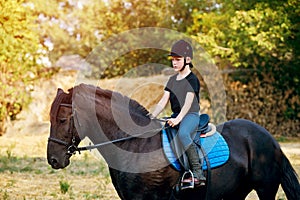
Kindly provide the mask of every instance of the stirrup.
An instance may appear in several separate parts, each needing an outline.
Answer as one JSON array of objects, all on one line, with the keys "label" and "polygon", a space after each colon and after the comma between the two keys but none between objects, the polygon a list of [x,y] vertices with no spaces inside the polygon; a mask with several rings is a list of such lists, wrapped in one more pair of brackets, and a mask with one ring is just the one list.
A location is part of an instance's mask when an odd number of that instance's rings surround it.
[{"label": "stirrup", "polygon": [[[182,176],[181,180],[180,185],[181,190],[190,189],[194,189],[195,185],[194,179],[194,175],[191,170],[188,170],[187,172],[186,170]],[[191,177],[191,181],[187,182],[184,182],[185,179],[190,179]]]}]

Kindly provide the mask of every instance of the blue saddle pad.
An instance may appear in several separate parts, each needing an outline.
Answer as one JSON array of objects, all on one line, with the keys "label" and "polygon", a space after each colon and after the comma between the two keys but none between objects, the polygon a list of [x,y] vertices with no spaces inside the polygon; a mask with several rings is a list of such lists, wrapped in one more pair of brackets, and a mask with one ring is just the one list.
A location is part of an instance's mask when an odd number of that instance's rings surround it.
[{"label": "blue saddle pad", "polygon": [[[198,135],[196,136],[198,144],[199,142],[201,146],[204,150],[208,158],[210,166],[210,168],[215,168],[220,166],[224,164],[228,161],[230,152],[229,153],[229,148],[225,140],[221,134],[217,132],[211,136],[200,138],[200,141]],[[162,143],[164,151],[166,157],[174,168],[179,171],[183,169],[181,165],[171,147],[171,145],[169,139],[165,130],[163,130],[162,133]],[[203,170],[207,170],[207,164],[200,150],[199,151],[199,156],[203,161]]]}]

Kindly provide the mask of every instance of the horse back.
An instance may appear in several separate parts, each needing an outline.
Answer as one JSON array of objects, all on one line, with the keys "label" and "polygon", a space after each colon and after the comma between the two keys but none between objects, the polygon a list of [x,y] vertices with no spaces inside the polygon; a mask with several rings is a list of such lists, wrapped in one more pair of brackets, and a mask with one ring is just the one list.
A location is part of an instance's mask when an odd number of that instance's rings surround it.
[{"label": "horse back", "polygon": [[230,146],[234,147],[237,146],[238,148],[243,147],[248,149],[248,153],[254,153],[264,155],[274,154],[277,150],[281,151],[280,145],[278,143],[275,139],[266,129],[259,125],[251,121],[243,119],[236,119],[224,123],[218,126],[217,125],[217,130],[223,135],[227,142],[231,144]]}]

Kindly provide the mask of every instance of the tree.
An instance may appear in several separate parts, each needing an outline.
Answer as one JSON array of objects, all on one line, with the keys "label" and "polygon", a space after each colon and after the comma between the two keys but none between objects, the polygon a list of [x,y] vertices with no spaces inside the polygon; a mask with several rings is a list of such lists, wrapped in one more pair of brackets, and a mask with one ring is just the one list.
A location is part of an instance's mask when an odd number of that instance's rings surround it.
[{"label": "tree", "polygon": [[217,12],[205,13],[200,11],[194,10],[193,15],[194,24],[188,29],[190,34],[194,36],[214,57],[219,58],[219,63],[222,63],[223,67],[229,67],[233,66],[243,68],[249,68],[257,70],[258,74],[265,73],[270,73],[273,77],[277,88],[284,90],[292,89],[294,94],[299,95],[299,74],[300,70],[295,67],[299,59],[299,48],[296,44],[299,33],[294,26],[300,26],[291,22],[298,20],[294,12],[288,12],[294,10],[299,13],[300,5],[293,0],[286,1],[274,3],[272,1],[244,3],[240,1],[232,3],[228,1],[224,1],[224,7]]},{"label": "tree", "polygon": [[[241,69],[251,69],[252,72],[242,79],[239,77],[231,77],[238,78],[243,82],[252,81],[253,72],[258,76],[260,80],[270,83],[275,87],[274,93],[279,93],[284,99],[284,105],[277,105],[282,108],[277,114],[280,117],[284,117],[292,119],[299,119],[300,106],[300,101],[299,97],[300,91],[300,86],[299,51],[299,19],[300,5],[296,0],[280,1],[255,1],[247,2],[238,0],[232,1],[225,0],[220,2],[221,7],[217,10],[210,12],[205,12],[195,9],[193,12],[193,23],[188,29],[188,33],[201,43],[215,59],[218,65],[226,69],[234,67]],[[283,101],[276,101],[281,103]]]},{"label": "tree", "polygon": [[[159,27],[175,29],[184,32],[188,24],[192,23],[190,16],[192,9],[197,8],[206,9],[211,7],[213,1],[209,1],[209,7],[201,0],[193,1],[189,0],[179,1],[159,1],[155,0],[151,1],[121,0],[106,1],[96,0],[90,0],[86,1],[78,0],[51,0],[47,1],[39,0],[27,0],[35,4],[35,15],[39,18],[39,23],[42,43],[50,40],[53,44],[54,48],[49,51],[49,57],[54,64],[60,56],[67,54],[78,54],[85,59],[92,50],[102,42],[114,35],[137,28],[148,27]],[[104,72],[101,76],[110,77],[121,75],[125,73],[129,70],[144,63],[157,63],[162,60],[166,60],[165,57],[166,52],[148,49],[132,51],[115,61],[109,69]],[[95,68],[93,75],[99,77],[99,69]],[[162,64],[168,64],[167,62]]]},{"label": "tree", "polygon": [[[34,4],[35,10],[35,14],[38,19],[40,31],[40,41],[47,46],[48,40],[53,44],[53,48],[49,49],[49,56],[53,64],[63,55],[70,54],[78,54],[85,59],[94,48],[98,46],[103,41],[112,36],[134,28],[154,26],[155,27],[162,27],[165,25],[166,13],[162,11],[167,4],[163,1],[155,1],[151,2],[147,1],[129,1],[125,2],[121,0],[116,0],[108,2],[100,1],[96,0],[92,1],[83,1],[51,0],[46,2],[42,0],[29,0]],[[103,76],[110,77],[124,74],[128,70],[138,65],[138,60],[143,63],[147,62],[144,56],[138,56],[138,54],[145,55],[144,51],[131,52],[113,63],[112,67],[100,75],[96,66],[93,75],[96,77]],[[131,56],[131,60],[125,59]]]},{"label": "tree", "polygon": [[0,0],[0,47],[0,80],[1,78],[0,87],[0,136],[5,130],[5,125],[7,120],[14,119],[24,106],[29,100],[28,89],[33,80],[37,79],[40,73],[41,65],[37,64],[42,55],[42,49],[39,43],[39,37],[36,31],[37,26],[33,23],[35,19],[32,15],[30,9],[26,9],[25,6],[24,1],[20,0],[14,0],[8,1],[4,0]]}]

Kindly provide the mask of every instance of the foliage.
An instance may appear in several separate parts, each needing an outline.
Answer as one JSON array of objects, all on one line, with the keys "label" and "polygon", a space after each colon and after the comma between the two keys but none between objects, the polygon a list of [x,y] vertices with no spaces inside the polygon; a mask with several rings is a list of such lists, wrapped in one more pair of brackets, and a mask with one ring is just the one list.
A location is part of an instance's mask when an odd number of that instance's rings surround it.
[{"label": "foliage", "polygon": [[188,31],[192,35],[214,56],[219,56],[222,58],[230,61],[230,65],[237,67],[251,67],[256,68],[262,65],[263,62],[270,61],[274,58],[278,60],[288,59],[291,53],[292,49],[288,47],[285,43],[291,35],[290,26],[291,28],[291,23],[286,13],[279,10],[273,10],[265,4],[257,4],[256,7],[250,10],[240,10],[219,12],[203,13],[202,11],[194,10],[193,17],[194,24],[190,27]]},{"label": "foliage", "polygon": [[[300,5],[297,0],[280,0],[276,1],[266,0],[253,1],[231,0],[184,0],[160,1],[114,0],[110,1],[94,0],[14,0],[10,1],[0,0],[0,43],[1,47],[0,52],[1,81],[0,86],[0,135],[5,129],[4,123],[9,119],[14,119],[30,99],[28,94],[34,79],[38,80],[44,70],[39,63],[41,56],[47,56],[54,65],[61,56],[77,54],[89,60],[93,66],[93,78],[112,77],[126,74],[132,69],[148,63],[156,63],[168,65],[165,51],[154,49],[141,49],[133,50],[119,56],[108,65],[103,66],[97,65],[97,60],[106,58],[94,58],[90,56],[94,50],[110,38],[129,30],[146,27],[162,27],[186,33],[200,43],[213,57],[218,67],[222,69],[235,72],[230,76],[233,82],[237,81],[247,84],[253,81],[252,77],[254,72],[261,83],[268,82],[274,89],[273,95],[283,94],[279,102],[286,104],[280,111],[286,119],[298,120],[300,116],[300,72],[299,68],[300,56],[299,37],[300,39],[299,25]],[[139,71],[140,75],[152,73],[157,73],[157,71],[145,67],[148,71]],[[102,56],[116,53],[118,49],[107,52],[101,52]],[[126,48],[127,42],[117,48]]]},{"label": "foliage", "polygon": [[[185,31],[186,26],[191,24],[190,10],[196,7],[206,7],[201,0],[193,1],[189,0],[181,1],[160,1],[156,0],[148,1],[142,1],[130,0],[126,1],[120,0],[107,1],[93,0],[85,1],[51,0],[46,2],[42,0],[27,0],[35,4],[35,14],[38,18],[40,24],[41,34],[40,38],[43,43],[51,41],[54,47],[50,46],[49,57],[54,64],[60,56],[68,54],[77,54],[86,59],[91,52],[104,41],[117,34],[137,28],[148,27],[156,27],[171,28],[176,30]],[[140,64],[151,63],[169,64],[166,58],[166,52],[158,51],[155,49],[142,49],[128,52],[126,55],[121,55],[108,66],[104,66],[105,70],[102,70],[103,66],[94,65],[92,75],[95,77],[110,77],[119,76],[140,65]],[[109,54],[114,54],[114,52],[105,52]],[[127,43],[124,43],[124,48],[126,48]]]},{"label": "foliage", "polygon": [[14,119],[19,112],[23,109],[24,105],[29,101],[29,97],[28,93],[30,89],[30,85],[34,79],[38,78],[41,68],[42,67],[36,63],[42,54],[42,49],[39,45],[39,38],[34,20],[29,9],[25,8],[23,0],[11,0],[13,1],[0,0],[0,36],[1,34],[0,43],[0,80],[1,78],[0,87],[0,136],[5,130],[5,123],[10,118]]},{"label": "foliage", "polygon": [[[260,1],[244,2],[237,0],[232,2],[225,0],[222,8],[214,12],[207,13],[200,10],[193,10],[193,25],[189,27],[188,31],[195,39],[201,43],[210,54],[216,59],[216,63],[223,69],[237,67],[241,69],[246,68],[254,70],[260,81],[269,81],[274,86],[287,96],[282,96],[287,107],[280,111],[284,115],[288,118],[299,119],[300,91],[300,71],[298,67],[300,54],[298,45],[295,45],[299,39],[299,18],[300,4],[293,0],[285,1]],[[241,80],[239,72],[232,78],[236,78],[246,83],[252,80],[251,78],[252,72]]]},{"label": "foliage", "polygon": [[[91,17],[89,18],[91,22],[98,22],[102,12],[107,13],[101,19],[100,23],[95,23],[95,28],[93,29],[99,32],[102,38],[96,42],[97,46],[103,42],[123,32],[137,28],[148,27],[164,27],[168,26],[168,20],[167,13],[163,12],[167,6],[165,1],[129,1],[125,2],[121,0],[114,0],[103,9],[99,10],[92,10],[89,12]],[[149,63],[160,63],[163,57],[165,57],[165,52],[158,51],[157,49],[143,49],[130,51],[123,55],[119,55],[118,56],[119,49],[128,49],[127,45],[136,40],[136,38],[130,38],[129,41],[123,42],[119,47],[112,47],[116,44],[111,44],[111,47],[108,52],[100,52],[102,56],[95,54],[99,57],[95,59],[105,59],[105,54],[117,54],[117,58],[111,62],[101,62],[106,63],[105,66],[94,65],[93,75],[97,77],[105,77],[109,78],[122,75],[134,68],[142,64]],[[80,19],[81,22],[86,22],[86,17]],[[93,59],[88,61],[93,62]],[[91,7],[95,8],[96,5]]]},{"label": "foliage", "polygon": [[282,111],[287,110],[288,104],[285,103],[289,100],[288,91],[282,91],[277,88],[265,79],[261,80],[254,74],[250,81],[246,84],[240,81],[226,81],[227,95],[227,110],[229,111],[227,114],[228,119],[241,118],[248,119],[253,121],[261,125],[273,134],[273,135],[283,137],[290,136],[295,137],[299,137],[300,129],[300,125],[299,127],[300,120],[294,119],[289,119],[288,113]]}]

